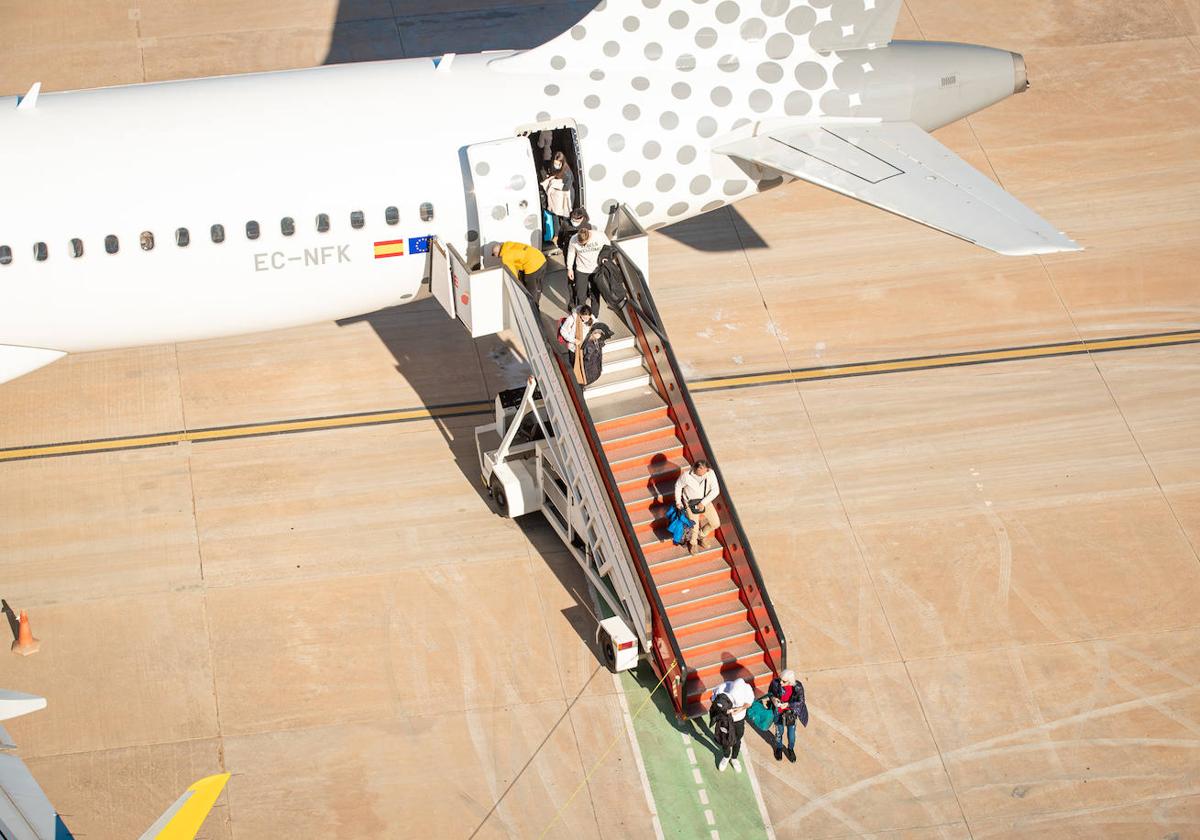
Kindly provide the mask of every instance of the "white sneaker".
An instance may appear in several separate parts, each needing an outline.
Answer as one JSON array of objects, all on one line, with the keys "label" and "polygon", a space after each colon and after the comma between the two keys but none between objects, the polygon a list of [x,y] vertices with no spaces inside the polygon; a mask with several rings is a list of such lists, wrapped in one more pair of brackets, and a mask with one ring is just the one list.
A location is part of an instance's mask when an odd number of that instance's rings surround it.
[{"label": "white sneaker", "polygon": [[739,774],[743,772],[742,765],[739,759],[734,758],[736,759],[732,759],[732,764],[735,771]]},{"label": "white sneaker", "polygon": [[[730,763],[730,759],[727,757],[723,757],[718,765],[718,769],[720,772],[724,772]],[[738,772],[740,772],[740,764],[738,764],[739,769]]]}]

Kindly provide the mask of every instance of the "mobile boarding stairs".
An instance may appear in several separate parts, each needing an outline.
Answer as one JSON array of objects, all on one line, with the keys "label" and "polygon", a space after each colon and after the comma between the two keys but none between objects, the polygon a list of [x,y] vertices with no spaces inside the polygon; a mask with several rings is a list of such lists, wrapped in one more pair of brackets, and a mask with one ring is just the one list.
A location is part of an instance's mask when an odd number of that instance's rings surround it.
[{"label": "mobile boarding stairs", "polygon": [[[473,270],[451,245],[431,243],[431,284],[434,297],[476,337],[509,330],[520,340],[532,375],[526,386],[496,396],[494,422],[476,428],[482,478],[502,514],[515,517],[540,511],[565,544],[615,617],[602,622],[600,637],[606,660],[616,670],[631,666],[644,651],[681,717],[703,714],[715,686],[741,675],[762,694],[772,676],[786,668],[787,644],[721,472],[684,381],[647,284],[649,240],[624,206],[614,209],[606,229],[618,253],[629,298],[619,312],[601,317],[617,333],[604,347],[604,373],[593,385],[579,386],[556,334],[559,312],[546,295],[538,312],[524,289],[502,265]],[[665,518],[681,468],[700,457],[708,461],[722,479],[722,493],[714,503],[722,524],[706,548],[692,555],[667,535]]]}]

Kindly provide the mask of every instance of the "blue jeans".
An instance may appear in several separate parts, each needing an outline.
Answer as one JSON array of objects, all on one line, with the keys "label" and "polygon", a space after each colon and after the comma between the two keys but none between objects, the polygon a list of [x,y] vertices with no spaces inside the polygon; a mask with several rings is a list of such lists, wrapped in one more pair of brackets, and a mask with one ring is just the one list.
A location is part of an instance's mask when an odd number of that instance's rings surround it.
[{"label": "blue jeans", "polygon": [[776,735],[775,744],[777,748],[782,748],[783,744],[783,736],[786,727],[788,741],[787,743],[788,749],[794,749],[796,736],[796,726],[795,722],[785,727],[781,715],[777,713],[775,719],[775,723]]}]

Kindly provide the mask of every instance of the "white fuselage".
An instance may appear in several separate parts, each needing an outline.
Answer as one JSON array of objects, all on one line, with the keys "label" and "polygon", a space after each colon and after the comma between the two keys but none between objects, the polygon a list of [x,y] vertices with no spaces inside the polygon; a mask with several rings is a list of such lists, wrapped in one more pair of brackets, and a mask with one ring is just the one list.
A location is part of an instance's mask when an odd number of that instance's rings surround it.
[{"label": "white fuselage", "polygon": [[[434,235],[466,252],[478,233],[465,149],[472,144],[513,137],[520,127],[547,121],[574,121],[579,131],[586,204],[595,221],[615,202],[625,203],[651,228],[714,209],[779,181],[776,173],[736,163],[712,148],[772,124],[829,118],[914,119],[931,129],[1011,94],[1011,56],[990,48],[898,43],[870,52],[874,77],[852,79],[853,95],[837,77],[848,54],[811,54],[802,68],[793,59],[769,104],[756,98],[763,83],[751,65],[735,70],[718,62],[648,68],[641,57],[613,60],[603,74],[584,64],[559,70],[534,68],[507,53],[460,56],[442,71],[427,58],[43,95],[32,109],[16,109],[16,99],[0,100],[0,160],[5,178],[0,208],[0,246],[11,247],[12,261],[0,267],[0,346],[73,352],[210,338],[341,318],[404,302],[416,296],[427,270],[424,254],[376,259],[374,243]],[[949,64],[964,81],[959,90],[938,93],[936,80]],[[809,84],[804,114],[785,92],[800,90]],[[224,226],[225,241],[214,244],[209,232],[215,223]],[[142,232],[154,234],[152,250],[138,246]],[[105,253],[107,236],[117,236],[119,252]],[[34,260],[35,243],[46,243],[46,260]],[[317,231],[318,214],[329,216],[329,231]],[[283,218],[294,219],[294,235],[281,232]],[[189,233],[186,248],[175,244],[180,227]],[[250,220],[262,231],[256,240],[246,237]],[[397,207],[400,221],[389,225],[384,213]],[[363,212],[363,227],[350,226],[353,211]],[[71,256],[73,239],[83,242],[83,256]],[[432,220],[422,220],[421,205],[432,204]],[[977,66],[981,87],[969,90]]]}]

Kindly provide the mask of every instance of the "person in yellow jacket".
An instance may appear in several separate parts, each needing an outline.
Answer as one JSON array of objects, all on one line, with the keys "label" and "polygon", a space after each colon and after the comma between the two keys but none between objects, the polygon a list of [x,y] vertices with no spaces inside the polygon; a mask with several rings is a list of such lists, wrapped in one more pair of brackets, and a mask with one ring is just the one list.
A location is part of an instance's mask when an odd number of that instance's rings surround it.
[{"label": "person in yellow jacket", "polygon": [[546,270],[546,259],[540,250],[527,244],[513,241],[492,245],[492,257],[498,257],[517,279],[523,283],[533,299],[535,311],[539,309],[542,285]]}]

